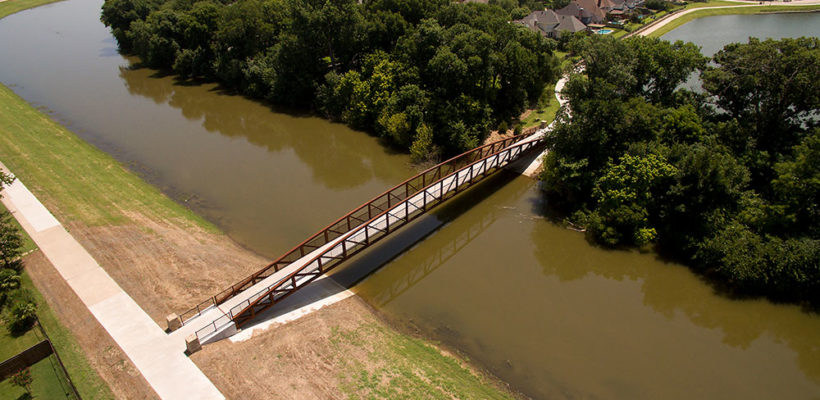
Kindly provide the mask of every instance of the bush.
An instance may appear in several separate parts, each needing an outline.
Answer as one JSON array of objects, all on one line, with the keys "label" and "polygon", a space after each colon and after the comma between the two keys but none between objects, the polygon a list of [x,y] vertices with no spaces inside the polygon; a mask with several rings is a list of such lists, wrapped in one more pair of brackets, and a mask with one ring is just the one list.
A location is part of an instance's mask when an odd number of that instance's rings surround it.
[{"label": "bush", "polygon": [[647,0],[645,4],[645,6],[649,9],[659,11],[664,11],[669,9],[671,5],[670,3],[665,0]]},{"label": "bush", "polygon": [[412,161],[417,163],[419,162],[435,160],[438,152],[433,144],[433,131],[425,124],[421,124],[417,130],[415,139],[410,147],[411,159]]},{"label": "bush", "polygon": [[7,315],[5,320],[7,329],[12,336],[20,336],[29,330],[33,325],[36,320],[36,304],[32,301],[21,301],[13,304]]},{"label": "bush", "polygon": [[9,298],[11,293],[19,288],[21,283],[21,277],[15,270],[9,269],[2,269],[0,272],[0,310],[4,306]]},{"label": "bush", "polygon": [[507,132],[509,128],[508,125],[509,124],[505,121],[503,121],[498,125],[497,129],[499,134],[503,134]]}]

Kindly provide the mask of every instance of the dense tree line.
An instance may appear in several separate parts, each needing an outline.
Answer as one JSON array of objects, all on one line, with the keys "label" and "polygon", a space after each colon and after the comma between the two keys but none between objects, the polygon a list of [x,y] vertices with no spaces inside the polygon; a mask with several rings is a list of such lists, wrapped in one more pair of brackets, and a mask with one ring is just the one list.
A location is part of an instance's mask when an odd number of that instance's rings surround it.
[{"label": "dense tree line", "polygon": [[[663,252],[685,261],[738,294],[768,295],[773,298],[820,303],[820,127],[820,40],[816,38],[769,40],[727,45],[708,62],[695,45],[644,38],[620,41],[594,36],[574,41],[570,46],[582,59],[586,70],[572,75],[565,89],[571,114],[562,111],[557,128],[549,137],[551,148],[542,177],[547,195],[575,223],[585,226],[591,239],[608,246],[642,246],[655,242]],[[693,92],[678,86],[694,71],[701,71],[703,92]]]},{"label": "dense tree line", "polygon": [[172,70],[184,78],[216,79],[228,87],[278,105],[315,109],[328,117],[374,133],[422,158],[438,151],[451,153],[477,146],[493,126],[520,114],[528,104],[536,102],[547,84],[557,78],[557,60],[551,55],[555,43],[509,21],[511,10],[519,9],[521,2],[502,5],[454,4],[447,0],[371,0],[360,4],[353,0],[246,0],[228,1],[206,0],[105,0],[101,20],[110,27],[122,50],[139,56],[147,66]]}]

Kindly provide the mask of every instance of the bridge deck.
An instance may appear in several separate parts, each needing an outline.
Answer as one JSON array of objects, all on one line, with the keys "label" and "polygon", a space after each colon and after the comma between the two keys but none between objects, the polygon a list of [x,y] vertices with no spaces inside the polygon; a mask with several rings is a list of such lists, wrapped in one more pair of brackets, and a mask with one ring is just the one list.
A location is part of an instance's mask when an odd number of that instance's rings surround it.
[{"label": "bridge deck", "polygon": [[518,158],[525,152],[539,145],[543,140],[543,130],[517,142],[435,181],[416,193],[397,203],[368,221],[364,222],[272,273],[263,279],[220,303],[206,308],[185,322],[184,326],[171,334],[184,338],[194,332],[203,344],[233,334],[237,327],[253,319],[256,315],[312,281],[350,257],[449,198]]}]

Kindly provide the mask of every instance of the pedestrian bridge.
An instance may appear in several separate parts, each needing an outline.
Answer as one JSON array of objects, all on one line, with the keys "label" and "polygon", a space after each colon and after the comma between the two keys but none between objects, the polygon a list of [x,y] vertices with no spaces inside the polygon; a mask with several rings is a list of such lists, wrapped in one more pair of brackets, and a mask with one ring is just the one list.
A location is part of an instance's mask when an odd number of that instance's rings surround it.
[{"label": "pedestrian bridge", "polygon": [[186,335],[195,334],[199,342],[203,344],[233,335],[239,328],[253,320],[260,314],[352,257],[449,199],[525,155],[544,146],[544,129],[533,133],[519,135],[479,147],[434,166],[390,189],[338,219],[263,268],[201,303],[179,316],[183,326],[174,334]]}]

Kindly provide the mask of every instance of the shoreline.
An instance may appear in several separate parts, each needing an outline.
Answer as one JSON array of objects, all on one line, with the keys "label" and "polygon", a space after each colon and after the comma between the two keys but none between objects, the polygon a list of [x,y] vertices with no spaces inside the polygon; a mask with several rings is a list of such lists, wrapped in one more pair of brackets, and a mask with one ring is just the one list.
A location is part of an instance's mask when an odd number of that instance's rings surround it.
[{"label": "shoreline", "polygon": [[[266,260],[243,248],[213,225],[187,208],[172,200],[111,157],[33,107],[4,85],[0,85],[0,145],[3,161],[54,214],[137,304],[151,316],[155,323],[161,323],[168,312],[189,306],[205,295],[210,295],[262,265]],[[410,337],[381,321],[380,329],[392,338],[390,344],[402,346],[414,343],[421,348],[436,349],[433,355],[424,353],[422,358],[407,357],[383,361],[388,365],[423,365],[442,372],[454,363],[462,366],[443,375],[447,385],[431,388],[423,376],[412,388],[419,393],[437,389],[456,397],[464,397],[476,391],[498,398],[518,397],[504,388],[509,385],[493,375],[475,373],[483,370],[462,358],[441,350],[431,340]],[[87,340],[91,327],[82,328],[66,322],[86,308],[82,303],[64,304],[59,295],[47,296],[48,304],[58,311],[59,318],[84,345],[82,350],[117,397],[128,397],[128,388],[117,382],[119,377],[104,373],[105,349],[97,349],[97,340]],[[34,274],[38,287],[67,286],[49,261],[37,251],[37,269],[46,272]],[[341,324],[337,317],[326,316],[320,321],[315,313],[300,318],[301,323]],[[294,384],[301,377],[290,373],[283,375],[270,374],[269,378],[284,386]],[[213,354],[220,360],[230,360],[230,356],[207,345],[200,354]],[[346,382],[338,382],[337,372],[329,371],[325,377],[339,392]],[[38,6],[54,0],[12,0],[19,5]],[[273,326],[257,336],[273,336],[289,325]],[[265,373],[267,366],[248,360],[231,360],[247,364]],[[315,355],[306,354],[296,362],[316,363]],[[218,388],[230,397],[236,397],[245,391],[241,385],[238,392]],[[233,380],[231,374],[220,368],[219,374]],[[371,310],[363,318],[380,317]],[[92,317],[90,323],[99,325]]]},{"label": "shoreline", "polygon": [[636,35],[654,37],[659,37],[693,20],[717,15],[762,14],[797,13],[807,13],[820,12],[820,1],[814,0],[809,0],[804,2],[772,3],[762,5],[758,4],[738,1],[739,5],[690,8],[670,14],[623,37],[628,38]]}]

